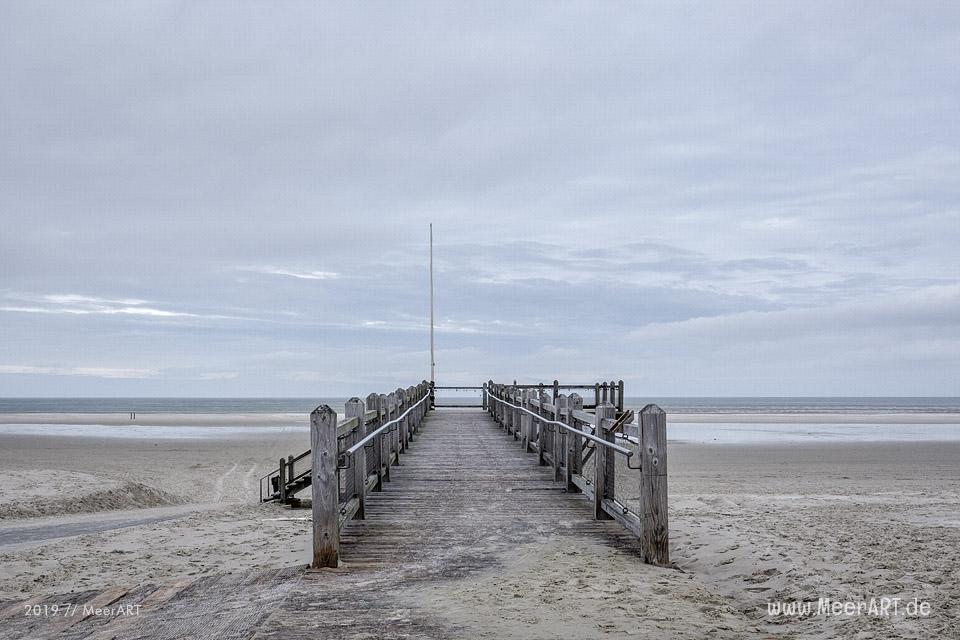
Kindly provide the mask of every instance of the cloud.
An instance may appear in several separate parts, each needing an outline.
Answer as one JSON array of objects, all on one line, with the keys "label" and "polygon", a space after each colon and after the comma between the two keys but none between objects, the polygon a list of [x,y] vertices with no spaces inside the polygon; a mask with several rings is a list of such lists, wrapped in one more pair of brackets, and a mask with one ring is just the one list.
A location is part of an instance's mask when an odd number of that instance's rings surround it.
[{"label": "cloud", "polygon": [[52,294],[48,295],[8,294],[6,299],[40,302],[47,306],[1,305],[0,311],[20,313],[47,314],[61,314],[81,316],[86,315],[99,315],[140,316],[156,318],[196,318],[229,319],[232,317],[220,314],[200,314],[181,311],[174,311],[147,306],[150,301],[135,299],[112,299],[72,294]]},{"label": "cloud", "polygon": [[306,280],[330,280],[339,278],[340,274],[335,272],[327,271],[312,271],[294,270],[275,267],[248,267],[241,270],[273,275],[278,275],[291,277]]},{"label": "cloud", "polygon": [[27,375],[32,376],[41,375],[64,376],[77,376],[110,379],[138,379],[149,378],[158,374],[157,370],[98,367],[61,367],[39,366],[7,365],[0,365],[0,374],[13,375]]},{"label": "cloud", "polygon": [[198,377],[199,380],[230,380],[235,379],[240,376],[239,372],[232,372],[223,371],[219,372],[215,372],[201,373]]},{"label": "cloud", "polygon": [[664,323],[654,323],[641,327],[627,335],[627,340],[637,344],[654,344],[664,341],[698,341],[726,349],[747,343],[794,340],[801,337],[817,337],[830,338],[839,335],[850,337],[867,333],[887,337],[892,346],[901,331],[909,331],[919,336],[947,335],[960,339],[960,284],[924,288],[899,296],[843,303],[827,307],[790,309],[777,311],[753,311]]},{"label": "cloud", "polygon": [[160,374],[129,379],[37,373],[5,374],[2,394],[349,395],[375,384],[391,388],[424,375],[428,322],[427,223],[434,222],[438,377],[461,384],[491,376],[624,377],[638,390],[674,393],[957,393],[956,327],[943,319],[953,303],[936,297],[960,282],[960,164],[959,7],[946,2],[916,10],[890,3],[867,13],[855,6],[782,3],[697,5],[614,3],[556,5],[464,3],[438,11],[433,5],[298,4],[279,14],[246,2],[193,5],[13,2],[0,21],[0,85],[17,88],[0,98],[0,254],[0,362],[96,369],[104,363],[132,363]]}]

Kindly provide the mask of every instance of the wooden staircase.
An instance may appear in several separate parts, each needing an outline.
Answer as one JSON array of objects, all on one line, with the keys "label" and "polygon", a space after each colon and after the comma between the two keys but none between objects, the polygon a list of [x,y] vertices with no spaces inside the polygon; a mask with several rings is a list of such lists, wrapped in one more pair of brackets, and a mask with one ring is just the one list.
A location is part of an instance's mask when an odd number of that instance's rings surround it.
[{"label": "wooden staircase", "polygon": [[281,458],[277,469],[260,478],[260,502],[278,501],[285,504],[293,502],[297,493],[310,486],[312,482],[312,471],[309,467],[302,470],[296,470],[296,463],[309,457],[311,453],[310,449],[296,456],[289,456],[285,459]]}]

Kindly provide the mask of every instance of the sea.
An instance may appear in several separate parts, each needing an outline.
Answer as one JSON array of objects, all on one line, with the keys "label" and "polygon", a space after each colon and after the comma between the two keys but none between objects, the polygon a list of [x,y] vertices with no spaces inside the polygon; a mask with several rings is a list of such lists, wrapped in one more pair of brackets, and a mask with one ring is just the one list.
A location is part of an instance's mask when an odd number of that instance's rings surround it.
[{"label": "sea", "polygon": [[[634,397],[626,396],[625,406],[640,407],[653,402],[669,413],[791,414],[830,413],[960,413],[960,397]],[[163,413],[308,413],[321,404],[339,408],[347,401],[346,397],[282,398],[101,397],[0,398],[0,413],[124,413],[133,411]],[[438,404],[449,402],[480,405],[479,393],[472,396],[438,397]]]},{"label": "sea", "polygon": [[[823,442],[865,442],[960,441],[960,397],[626,397],[624,405],[637,410],[648,403],[656,403],[668,413],[668,439],[672,442],[724,444],[757,444]],[[347,399],[339,397],[293,398],[148,398],[123,397],[101,398],[65,398],[0,398],[0,414],[60,413],[83,414],[136,413],[229,414],[307,414],[322,403],[339,409]],[[142,438],[231,438],[262,433],[271,429],[307,430],[306,420],[296,420],[283,427],[185,425],[181,426],[99,425],[92,419],[90,424],[33,424],[27,415],[12,423],[0,424],[0,434]],[[711,422],[671,419],[670,414],[726,414],[746,416],[742,422],[732,418]],[[479,394],[438,397],[438,404],[480,405]],[[774,415],[776,419],[764,423],[750,414]],[[831,414],[839,417],[833,422],[813,414]],[[635,441],[635,427],[627,433]]]}]

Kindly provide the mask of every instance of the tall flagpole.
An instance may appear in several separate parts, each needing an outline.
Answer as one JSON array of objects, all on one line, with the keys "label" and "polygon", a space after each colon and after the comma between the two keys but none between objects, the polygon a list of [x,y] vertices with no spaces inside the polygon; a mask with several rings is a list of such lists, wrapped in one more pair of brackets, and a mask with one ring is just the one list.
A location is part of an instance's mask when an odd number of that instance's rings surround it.
[{"label": "tall flagpole", "polygon": [[429,224],[429,239],[430,243],[429,254],[430,284],[430,357],[431,383],[435,383],[435,369],[434,346],[434,292],[433,269],[433,242],[432,223]]}]

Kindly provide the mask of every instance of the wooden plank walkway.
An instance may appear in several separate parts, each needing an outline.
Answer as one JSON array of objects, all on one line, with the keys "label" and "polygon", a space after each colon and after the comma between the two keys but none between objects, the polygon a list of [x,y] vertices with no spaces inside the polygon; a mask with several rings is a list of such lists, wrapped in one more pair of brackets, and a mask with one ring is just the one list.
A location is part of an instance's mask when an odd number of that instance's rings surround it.
[{"label": "wooden plank walkway", "polygon": [[524,454],[520,446],[479,409],[439,409],[429,414],[419,435],[382,491],[367,496],[367,519],[350,521],[341,534],[341,568],[310,571],[259,631],[256,638],[424,638],[463,637],[439,611],[417,610],[402,593],[424,583],[465,578],[497,567],[512,549],[555,535],[583,538],[631,551],[640,565],[638,541],[615,522],[592,520],[591,503],[579,494],[566,493],[549,468],[538,466],[535,454]]},{"label": "wooden plank walkway", "polygon": [[[591,502],[553,482],[551,469],[538,466],[536,455],[523,453],[520,446],[479,409],[441,409],[428,413],[421,430],[381,491],[367,496],[366,519],[348,522],[341,535],[341,567],[313,571],[302,568],[207,576],[189,582],[126,594],[117,603],[150,603],[139,617],[112,620],[88,619],[58,630],[41,624],[0,628],[0,638],[143,639],[215,638],[302,639],[379,639],[616,637],[687,638],[692,618],[696,636],[728,629],[711,637],[749,637],[755,630],[731,613],[701,613],[711,596],[678,571],[643,565],[637,539],[614,521],[594,521]],[[673,607],[677,591],[688,594],[678,613],[651,612],[658,600]],[[671,620],[684,620],[684,631],[673,634]]]}]

